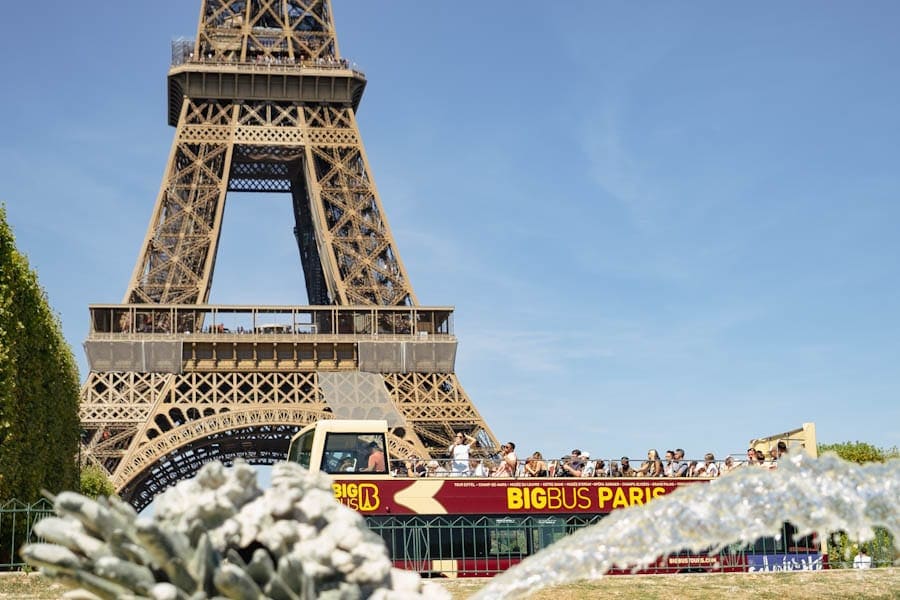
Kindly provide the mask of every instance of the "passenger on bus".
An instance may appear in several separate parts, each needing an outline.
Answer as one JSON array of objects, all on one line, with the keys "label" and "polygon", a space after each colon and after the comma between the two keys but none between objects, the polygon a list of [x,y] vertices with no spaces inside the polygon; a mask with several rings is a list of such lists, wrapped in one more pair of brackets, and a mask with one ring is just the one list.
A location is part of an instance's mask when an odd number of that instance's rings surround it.
[{"label": "passenger on bus", "polygon": [[422,477],[426,475],[427,470],[423,461],[416,457],[413,457],[405,463],[406,469],[409,477]]},{"label": "passenger on bus", "polygon": [[719,470],[718,466],[715,462],[714,453],[706,453],[704,457],[704,464],[700,465],[695,468],[695,477],[714,478],[719,477]]},{"label": "passenger on bus", "polygon": [[490,472],[488,468],[485,464],[483,460],[475,459],[470,459],[470,472],[472,476],[477,477],[485,477],[489,476]]},{"label": "passenger on bus", "polygon": [[636,471],[631,467],[629,458],[627,456],[623,456],[620,460],[620,476],[625,477],[635,477]]},{"label": "passenger on bus", "polygon": [[674,450],[667,450],[665,454],[665,461],[663,467],[663,477],[672,477],[676,476],[675,471],[677,464],[674,458]]},{"label": "passenger on bus", "polygon": [[684,459],[685,451],[681,448],[677,448],[674,453],[673,473],[672,477],[683,477],[688,476],[689,465]]},{"label": "passenger on bus", "polygon": [[525,476],[532,477],[547,477],[547,465],[542,456],[541,452],[535,451],[525,463]]},{"label": "passenger on bus", "polygon": [[457,476],[467,476],[470,474],[469,459],[470,448],[476,442],[475,438],[470,435],[459,432],[455,436],[455,441],[449,447],[449,451],[452,457],[451,468],[451,474]]},{"label": "passenger on bus", "polygon": [[391,475],[395,477],[409,477],[410,475],[408,468],[409,461],[394,461],[395,465],[395,468],[391,470]]},{"label": "passenger on bus", "polygon": [[492,477],[511,477],[515,475],[518,464],[517,458],[514,451],[516,445],[510,441],[505,444],[501,445],[500,452],[501,456],[499,465],[492,473]]},{"label": "passenger on bus", "polygon": [[518,466],[518,460],[517,456],[515,452],[516,445],[512,442],[507,442],[506,447],[507,445],[508,450],[507,454],[503,457],[504,461],[509,467],[510,472],[514,475],[516,474]]},{"label": "passenger on bus", "polygon": [[648,450],[647,459],[636,472],[637,476],[650,477],[659,477],[663,475],[663,466],[656,448]]},{"label": "passenger on bus", "polygon": [[447,470],[436,460],[432,460],[427,463],[427,477],[444,477],[449,474]]},{"label": "passenger on bus", "polygon": [[385,456],[384,452],[376,442],[372,441],[369,445],[369,455],[367,465],[367,467],[360,470],[365,472],[386,473]]},{"label": "passenger on bus", "polygon": [[730,455],[726,457],[726,458],[720,470],[722,474],[730,472],[735,470],[741,466],[740,463],[735,462],[734,458]]},{"label": "passenger on bus", "polygon": [[595,477],[595,463],[590,460],[590,456],[589,452],[583,452],[581,457],[585,460],[585,464],[582,470],[581,477]]},{"label": "passenger on bus", "polygon": [[570,456],[563,459],[560,464],[561,472],[558,473],[559,476],[581,477],[585,465],[585,461],[580,450],[575,448],[571,453]]},{"label": "passenger on bus", "polygon": [[779,440],[775,449],[774,452],[775,453],[774,458],[775,461],[779,460],[788,453],[787,443],[783,440]]},{"label": "passenger on bus", "polygon": [[747,451],[747,462],[748,466],[758,466],[756,451],[754,448],[749,448]]}]

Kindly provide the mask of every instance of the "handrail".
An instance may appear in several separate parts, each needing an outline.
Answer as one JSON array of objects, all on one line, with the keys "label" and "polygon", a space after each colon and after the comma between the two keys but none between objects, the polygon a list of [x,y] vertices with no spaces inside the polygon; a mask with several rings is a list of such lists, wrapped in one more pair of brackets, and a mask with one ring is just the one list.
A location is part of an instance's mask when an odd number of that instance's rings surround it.
[{"label": "handrail", "polygon": [[54,514],[52,501],[45,499],[40,499],[33,503],[26,503],[13,499],[0,503],[0,571],[22,569],[26,565],[17,552],[25,543],[40,541],[33,533],[34,524],[41,519]]},{"label": "handrail", "polygon": [[[762,463],[749,464],[747,460],[733,460],[735,466],[730,470],[726,471],[721,468],[725,461],[715,461],[720,473],[716,477],[698,476],[694,477],[688,476],[671,477],[667,476],[632,475],[611,475],[607,473],[578,477],[555,475],[561,459],[551,460],[544,460],[550,473],[544,477],[529,476],[524,473],[524,466],[529,460],[520,458],[517,462],[517,468],[515,474],[511,476],[505,476],[506,479],[589,479],[619,479],[682,480],[686,479],[695,480],[708,480],[723,476],[735,470],[743,468],[760,468],[769,470],[777,468],[777,461],[768,460]],[[451,473],[450,464],[453,459],[446,458],[444,459],[416,459],[425,464],[434,461],[438,463],[441,470],[437,475],[428,475],[427,468],[424,477],[445,478],[456,479],[460,477],[480,478],[470,473],[465,475]],[[416,478],[417,476],[396,474],[398,469],[406,466],[410,459],[392,459],[390,462],[392,466],[391,470],[392,476],[399,477]],[[602,460],[608,465],[619,460],[596,459],[588,462],[598,463]],[[688,464],[692,462],[702,463],[703,461],[684,460],[680,462]],[[484,460],[478,458],[473,460]],[[484,478],[493,477],[489,475]]]},{"label": "handrail", "polygon": [[252,334],[256,336],[313,335],[323,336],[336,335],[371,336],[375,339],[389,339],[394,336],[407,340],[412,336],[423,338],[439,336],[445,339],[453,336],[453,307],[395,306],[253,306],[197,305],[123,304],[119,305],[93,305],[89,307],[91,318],[90,337],[95,340],[139,335],[143,339],[149,335],[231,335]]},{"label": "handrail", "polygon": [[276,58],[262,59],[256,62],[242,62],[235,60],[225,60],[214,56],[212,57],[189,58],[182,60],[175,60],[171,62],[170,68],[174,69],[188,65],[195,67],[216,67],[217,71],[223,66],[235,69],[239,72],[258,73],[311,71],[319,70],[329,72],[340,70],[346,70],[364,79],[366,78],[365,72],[360,69],[356,63],[352,63],[346,59],[331,59],[299,60],[286,58],[280,59]]}]

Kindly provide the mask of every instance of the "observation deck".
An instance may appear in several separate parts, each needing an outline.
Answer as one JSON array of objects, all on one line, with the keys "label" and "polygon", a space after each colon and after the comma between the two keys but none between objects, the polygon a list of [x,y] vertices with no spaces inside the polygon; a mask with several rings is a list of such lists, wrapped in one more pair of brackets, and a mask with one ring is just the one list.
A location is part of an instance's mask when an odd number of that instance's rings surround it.
[{"label": "observation deck", "polygon": [[172,45],[172,61],[168,76],[168,122],[170,126],[177,126],[184,97],[233,100],[257,100],[291,102],[303,102],[313,104],[329,103],[352,106],[357,111],[367,82],[365,74],[347,59],[308,59],[262,56],[255,60],[241,61],[234,57],[224,57],[219,55],[195,56],[193,40],[176,40]]},{"label": "observation deck", "polygon": [[125,305],[90,305],[91,327],[85,346],[91,370],[178,373],[189,371],[259,371],[356,370],[375,373],[454,372],[457,340],[453,332],[453,307],[315,306],[261,306],[129,304]]}]

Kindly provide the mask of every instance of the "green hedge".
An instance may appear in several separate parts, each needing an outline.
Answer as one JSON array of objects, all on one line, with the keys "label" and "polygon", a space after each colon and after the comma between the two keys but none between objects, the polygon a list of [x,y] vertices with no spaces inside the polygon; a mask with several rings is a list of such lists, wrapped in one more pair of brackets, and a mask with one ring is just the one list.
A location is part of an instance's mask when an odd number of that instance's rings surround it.
[{"label": "green hedge", "polygon": [[[874,538],[863,544],[849,537],[846,532],[840,531],[830,534],[828,542],[829,564],[834,568],[851,568],[860,548],[864,549],[871,559],[873,567],[884,567],[893,566],[900,557],[900,553],[894,543],[894,535],[884,528],[878,527],[874,529]],[[883,462],[894,459],[900,458],[900,451],[897,447],[881,448],[865,442],[855,441],[844,442],[818,445],[819,455],[829,452],[834,453],[844,460],[861,464],[873,462]]]},{"label": "green hedge", "polygon": [[78,417],[79,377],[72,351],[64,339],[59,321],[49,306],[47,298],[27,260],[16,248],[13,234],[7,223],[5,207],[0,206],[0,502],[11,499],[29,503],[37,501],[43,489],[53,492],[79,488],[77,460],[80,426]]}]

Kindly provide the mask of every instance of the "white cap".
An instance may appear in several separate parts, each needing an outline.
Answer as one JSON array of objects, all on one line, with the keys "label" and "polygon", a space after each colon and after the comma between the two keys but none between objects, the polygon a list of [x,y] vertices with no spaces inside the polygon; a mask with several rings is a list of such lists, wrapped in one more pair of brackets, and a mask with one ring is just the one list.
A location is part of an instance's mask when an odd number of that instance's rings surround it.
[{"label": "white cap", "polygon": [[590,457],[590,453],[585,451],[581,455],[581,457],[585,459],[589,459]]}]

